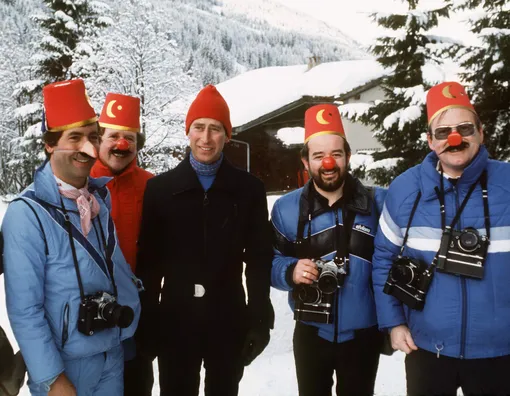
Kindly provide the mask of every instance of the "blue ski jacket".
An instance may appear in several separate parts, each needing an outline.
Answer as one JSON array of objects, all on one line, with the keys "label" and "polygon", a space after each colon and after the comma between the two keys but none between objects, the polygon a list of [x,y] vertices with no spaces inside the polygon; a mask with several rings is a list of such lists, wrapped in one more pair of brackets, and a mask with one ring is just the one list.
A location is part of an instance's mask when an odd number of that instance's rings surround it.
[{"label": "blue ski jacket", "polygon": [[[113,223],[110,219],[110,199],[105,185],[110,178],[89,179],[88,185],[100,204],[100,213],[93,221],[93,226],[87,238],[75,230],[81,230],[79,213],[75,201],[62,197],[63,202],[74,227],[73,234],[77,258],[85,295],[103,291],[113,294],[113,286],[105,259],[105,253],[110,252],[112,256],[114,278],[118,291],[118,304],[130,306],[134,311],[135,317],[131,325],[124,329],[116,327],[99,331],[88,337],[77,330],[78,314],[81,298],[67,228],[48,212],[48,207],[62,218],[62,202],[50,163],[46,162],[35,174],[34,183],[19,195],[19,199],[10,204],[3,220],[5,283],[7,310],[12,329],[26,363],[31,383],[47,382],[63,372],[65,361],[92,356],[119,346],[123,340],[134,335],[140,312],[138,292],[134,277],[121,252]],[[102,228],[106,241],[105,248],[99,228]],[[87,241],[91,246],[86,250]]]},{"label": "blue ski jacket", "polygon": [[483,171],[487,171],[491,239],[482,280],[434,271],[434,277],[430,286],[423,311],[410,310],[394,297],[382,292],[393,262],[400,250],[412,207],[419,191],[421,197],[410,228],[409,237],[403,254],[430,264],[439,249],[442,231],[439,199],[434,187],[440,188],[440,174],[437,169],[438,157],[432,151],[421,164],[410,169],[395,179],[389,189],[381,218],[375,244],[373,279],[376,298],[378,320],[380,328],[390,329],[401,324],[407,324],[418,347],[435,353],[439,351],[446,356],[470,359],[510,355],[510,164],[488,159],[488,152],[482,145],[480,151],[455,184],[444,178],[446,224],[450,225],[473,182],[477,184],[455,228],[459,230],[472,226],[482,235],[486,235],[481,185],[477,183]]}]

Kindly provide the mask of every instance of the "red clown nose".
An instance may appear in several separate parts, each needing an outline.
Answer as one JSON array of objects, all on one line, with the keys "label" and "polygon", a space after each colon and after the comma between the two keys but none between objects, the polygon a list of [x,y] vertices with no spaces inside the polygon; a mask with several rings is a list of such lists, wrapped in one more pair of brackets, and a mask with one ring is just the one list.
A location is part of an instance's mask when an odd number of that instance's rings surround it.
[{"label": "red clown nose", "polygon": [[450,146],[455,147],[461,145],[462,141],[462,137],[457,131],[450,133],[447,140],[449,145]]},{"label": "red clown nose", "polygon": [[129,143],[128,141],[124,139],[120,139],[117,143],[116,145],[116,149],[122,151],[127,151],[129,148]]},{"label": "red clown nose", "polygon": [[336,164],[335,160],[331,157],[328,156],[328,157],[323,158],[322,163],[322,167],[326,170],[331,170],[335,168]]}]

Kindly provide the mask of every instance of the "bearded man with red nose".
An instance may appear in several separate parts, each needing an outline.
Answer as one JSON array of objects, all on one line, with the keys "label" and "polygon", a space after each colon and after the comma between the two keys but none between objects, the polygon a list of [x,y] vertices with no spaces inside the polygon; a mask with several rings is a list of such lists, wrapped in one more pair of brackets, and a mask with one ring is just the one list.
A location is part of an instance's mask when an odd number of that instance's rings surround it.
[{"label": "bearded man with red nose", "polygon": [[312,106],[305,112],[305,143],[301,154],[303,163],[311,178],[304,187],[282,196],[274,204],[271,215],[275,244],[272,265],[272,287],[289,292],[289,302],[296,321],[293,341],[299,396],[330,396],[333,385],[333,376],[336,372],[336,395],[373,395],[383,336],[377,328],[374,298],[371,286],[372,256],[379,215],[386,191],[379,188],[368,188],[347,172],[351,153],[337,106],[330,104]]},{"label": "bearded man with red nose", "polygon": [[124,340],[134,336],[140,312],[140,303],[135,278],[119,247],[114,224],[110,214],[110,195],[106,186],[108,179],[88,177],[96,160],[100,139],[96,115],[88,100],[82,79],[54,83],[43,87],[44,111],[43,138],[47,160],[35,173],[34,182],[10,203],[2,223],[6,300],[10,323],[26,364],[29,376],[28,385],[32,396],[123,395]]},{"label": "bearded man with red nose", "polygon": [[[102,138],[99,150],[99,159],[94,165],[91,172],[91,176],[96,177],[108,176],[112,179],[106,184],[111,194],[112,208],[112,215],[118,235],[120,246],[124,256],[134,272],[136,267],[137,241],[140,227],[144,193],[147,182],[154,175],[137,166],[137,154],[143,147],[145,141],[144,136],[140,131],[140,98],[114,93],[108,93],[99,119],[100,133]],[[151,394],[153,382],[152,360],[135,353],[134,341],[125,341],[125,368],[124,372],[125,386],[124,395],[143,396]]]},{"label": "bearded man with red nose", "polygon": [[456,395],[460,386],[464,395],[510,395],[508,376],[510,365],[510,214],[509,206],[510,164],[489,159],[488,151],[483,144],[484,134],[481,121],[463,86],[457,82],[444,82],[431,88],[427,94],[428,131],[427,138],[431,151],[421,163],[397,177],[390,186],[380,222],[380,230],[376,238],[373,276],[379,326],[390,333],[393,347],[406,353],[405,363],[408,395]]}]

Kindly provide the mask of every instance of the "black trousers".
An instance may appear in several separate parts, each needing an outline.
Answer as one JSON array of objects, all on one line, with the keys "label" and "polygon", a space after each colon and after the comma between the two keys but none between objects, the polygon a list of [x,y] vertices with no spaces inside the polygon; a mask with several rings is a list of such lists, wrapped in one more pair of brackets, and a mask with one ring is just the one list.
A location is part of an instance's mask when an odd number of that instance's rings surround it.
[{"label": "black trousers", "polygon": [[449,395],[456,396],[459,386],[462,390],[464,395],[510,395],[510,355],[495,358],[477,359],[459,359],[442,356],[438,359],[436,354],[420,349],[406,356],[405,360],[407,383],[407,392],[409,396],[427,395]]},{"label": "black trousers", "polygon": [[337,384],[336,389],[336,395],[343,395],[347,396],[354,395],[373,395],[382,341],[382,334],[375,327],[357,331],[354,339],[343,343],[333,343],[319,337],[315,327],[296,322],[293,341],[299,396],[332,396],[333,374],[336,373]]},{"label": "black trousers", "polygon": [[164,348],[158,359],[161,396],[198,396],[199,392],[201,366],[203,361],[205,370],[205,396],[237,396],[240,381],[244,372],[244,365],[241,358],[241,352],[246,333],[242,331],[212,335],[204,331],[197,334],[180,334],[169,337]]},{"label": "black trousers", "polygon": [[151,396],[154,381],[152,364],[151,360],[139,355],[138,355],[133,359],[124,363],[124,396]]}]

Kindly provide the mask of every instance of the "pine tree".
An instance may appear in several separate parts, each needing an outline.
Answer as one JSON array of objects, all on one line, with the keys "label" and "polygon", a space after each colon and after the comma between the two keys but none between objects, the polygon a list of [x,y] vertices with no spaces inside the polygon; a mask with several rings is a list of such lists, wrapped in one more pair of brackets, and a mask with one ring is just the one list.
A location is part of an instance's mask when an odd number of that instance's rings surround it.
[{"label": "pine tree", "polygon": [[509,85],[510,77],[510,6],[507,0],[469,0],[464,2],[461,8],[476,9],[476,18],[471,21],[471,31],[477,35],[481,42],[481,46],[472,46],[463,50],[462,65],[466,70],[462,77],[468,84],[474,105],[484,126],[485,143],[492,157],[503,160],[510,160],[510,89]]},{"label": "pine tree", "polygon": [[400,14],[375,14],[374,19],[381,26],[394,32],[393,34],[379,38],[371,49],[378,61],[390,73],[382,80],[382,87],[386,99],[378,102],[349,118],[371,127],[375,131],[374,135],[385,149],[373,154],[374,162],[355,171],[358,176],[371,178],[376,184],[387,185],[399,174],[422,161],[428,151],[426,136],[427,121],[425,107],[425,94],[432,84],[424,78],[424,68],[438,61],[429,46],[436,43],[437,37],[428,36],[427,31],[438,25],[438,17],[448,17],[450,4],[446,3],[443,7],[424,11],[418,11],[419,0],[407,0],[408,11]]},{"label": "pine tree", "polygon": [[17,137],[12,142],[15,148],[11,159],[6,165],[11,173],[17,174],[16,179],[20,180],[21,186],[15,186],[16,191],[32,181],[33,171],[43,162],[41,131],[40,125],[42,113],[42,87],[48,83],[86,76],[75,72],[72,66],[75,61],[79,60],[83,63],[88,54],[86,50],[80,43],[87,37],[95,36],[100,28],[107,26],[111,23],[110,19],[101,15],[110,8],[100,1],[78,0],[46,0],[44,4],[48,13],[35,15],[32,19],[39,25],[40,31],[39,52],[35,53],[26,65],[30,70],[29,79],[18,83],[15,87],[12,95],[18,106],[15,112],[18,129]]},{"label": "pine tree", "polygon": [[[167,16],[158,5],[145,0],[128,0],[122,4],[115,16],[116,24],[103,30],[98,40],[101,44],[102,50],[95,55],[98,71],[88,79],[91,87],[89,93],[98,108],[102,106],[106,92],[117,92],[141,98],[141,132],[147,137],[147,142],[139,157],[139,165],[159,173],[169,168],[168,159],[183,153],[182,146],[185,142],[183,128],[186,103],[175,105],[198,90],[198,85],[191,75],[194,69],[192,53],[190,55],[192,61],[187,63],[181,59],[173,31],[169,29]],[[178,111],[171,111],[174,104]]]}]

